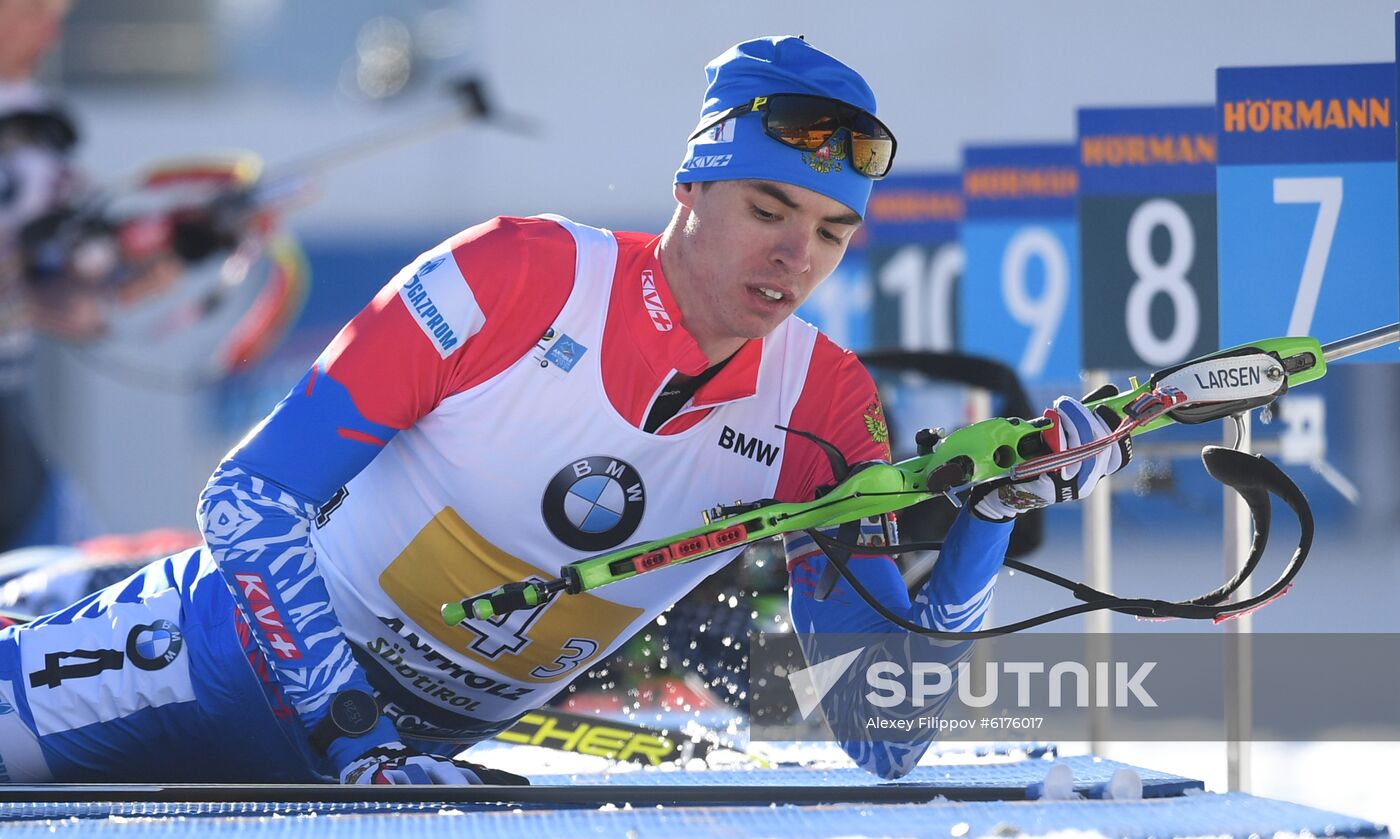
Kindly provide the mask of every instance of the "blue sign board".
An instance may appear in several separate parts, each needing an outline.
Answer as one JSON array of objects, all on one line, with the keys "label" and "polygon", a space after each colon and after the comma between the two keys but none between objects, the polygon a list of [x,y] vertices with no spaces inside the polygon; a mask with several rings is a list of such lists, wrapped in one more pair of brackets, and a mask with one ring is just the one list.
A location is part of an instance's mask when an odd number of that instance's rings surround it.
[{"label": "blue sign board", "polygon": [[1011,365],[1027,385],[1076,383],[1081,369],[1079,278],[1076,206],[1078,188],[1077,149],[1072,143],[1063,145],[973,146],[964,150],[963,185],[965,212],[962,235],[966,264],[958,298],[960,350],[992,357]]},{"label": "blue sign board", "polygon": [[1078,110],[1080,196],[1078,206],[1082,282],[1083,364],[1088,369],[1157,370],[1213,351],[1218,339],[1215,167],[1217,155],[1215,109],[1211,106],[1138,108],[1088,108]]},{"label": "blue sign board", "polygon": [[[1327,342],[1400,320],[1400,259],[1397,255],[1397,192],[1395,112],[1396,68],[1392,63],[1323,66],[1223,68],[1217,72],[1217,122],[1219,134],[1218,200],[1220,236],[1221,344],[1227,346],[1278,335],[1309,335]],[[1347,360],[1379,361],[1393,359],[1394,348],[1381,348]]]},{"label": "blue sign board", "polygon": [[956,348],[956,295],[964,261],[962,246],[958,239],[963,210],[960,173],[946,172],[895,176],[876,182],[867,211],[865,225],[873,300],[873,346],[881,348],[948,351]]}]

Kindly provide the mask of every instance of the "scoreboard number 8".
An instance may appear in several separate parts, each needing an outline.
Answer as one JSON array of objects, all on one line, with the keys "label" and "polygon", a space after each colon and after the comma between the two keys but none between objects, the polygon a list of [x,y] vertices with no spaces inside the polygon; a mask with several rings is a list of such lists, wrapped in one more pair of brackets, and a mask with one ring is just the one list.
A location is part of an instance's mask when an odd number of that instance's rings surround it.
[{"label": "scoreboard number 8", "polygon": [[[1196,238],[1189,217],[1180,205],[1170,200],[1158,198],[1145,202],[1134,211],[1127,228],[1127,255],[1135,280],[1128,294],[1126,305],[1126,333],[1130,344],[1139,357],[1151,365],[1164,366],[1185,359],[1198,338],[1200,323],[1200,309],[1198,297],[1186,276],[1195,258]],[[1152,301],[1159,294],[1165,294],[1173,305],[1172,331],[1164,338],[1159,338],[1152,328],[1150,314]],[[1151,235],[1159,227],[1167,231],[1168,249],[1165,261],[1160,263],[1152,256]]]}]

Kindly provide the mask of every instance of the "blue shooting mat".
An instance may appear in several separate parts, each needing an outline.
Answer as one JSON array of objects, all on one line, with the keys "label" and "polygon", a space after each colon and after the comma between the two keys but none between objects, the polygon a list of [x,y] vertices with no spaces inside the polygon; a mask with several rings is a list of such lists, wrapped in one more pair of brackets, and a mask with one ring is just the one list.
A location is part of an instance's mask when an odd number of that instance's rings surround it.
[{"label": "blue shooting mat", "polygon": [[967,789],[986,788],[1021,788],[1043,781],[1051,763],[1066,764],[1073,770],[1076,792],[1087,793],[1094,785],[1108,782],[1117,768],[1133,768],[1143,780],[1144,797],[1175,796],[1204,789],[1203,782],[1167,773],[1138,768],[1119,762],[1085,755],[1058,758],[1054,761],[1034,759],[1003,763],[946,764],[922,766],[898,781],[883,781],[863,770],[852,767],[825,769],[788,767],[692,772],[659,771],[653,770],[620,773],[531,776],[532,782],[539,785],[660,785],[675,784],[713,786],[775,787],[818,786],[862,787],[894,785],[931,785]]},{"label": "blue shooting mat", "polygon": [[1301,805],[1233,793],[1196,795],[1135,801],[1081,801],[936,803],[921,805],[842,805],[822,807],[706,807],[468,812],[433,804],[211,805],[183,804],[92,805],[17,804],[4,807],[4,837],[94,835],[134,835],[172,837],[358,837],[411,835],[420,839],[538,839],[542,837],[635,836],[733,837],[922,836],[930,837],[1043,835],[1060,831],[1082,831],[1131,839],[1207,836],[1255,837],[1282,833],[1342,837],[1387,836],[1383,825]]}]

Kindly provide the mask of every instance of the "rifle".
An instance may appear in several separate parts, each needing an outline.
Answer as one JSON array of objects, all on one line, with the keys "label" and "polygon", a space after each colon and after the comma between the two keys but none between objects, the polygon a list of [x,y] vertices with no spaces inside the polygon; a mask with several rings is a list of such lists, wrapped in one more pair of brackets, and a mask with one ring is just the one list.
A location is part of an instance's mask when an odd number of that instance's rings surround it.
[{"label": "rifle", "polygon": [[[830,564],[873,609],[895,625],[919,634],[958,639],[999,636],[1085,612],[1106,609],[1143,618],[1227,619],[1249,613],[1285,593],[1310,551],[1314,526],[1306,498],[1286,474],[1265,458],[1218,446],[1205,447],[1202,457],[1209,474],[1244,497],[1255,525],[1251,550],[1236,577],[1208,594],[1182,601],[1118,597],[1012,559],[1005,564],[1070,590],[1082,603],[994,629],[954,633],[935,631],[894,613],[867,591],[846,566],[851,553],[871,553],[840,533],[834,538],[819,531],[880,516],[944,494],[956,504],[955,489],[993,480],[1032,478],[1088,459],[1123,440],[1174,424],[1196,424],[1233,417],[1237,423],[1245,412],[1271,403],[1290,389],[1323,378],[1329,362],[1400,340],[1399,322],[1323,346],[1313,337],[1275,337],[1219,351],[1153,373],[1144,383],[1132,378],[1128,392],[1105,392],[1085,398],[1091,410],[1106,406],[1120,422],[1110,434],[1069,449],[1054,451],[1048,441],[1051,419],[990,418],[948,433],[935,427],[917,433],[918,456],[896,463],[873,461],[848,465],[835,447],[802,431],[786,429],[824,448],[839,483],[815,500],[795,503],[766,500],[717,506],[705,514],[705,525],[670,537],[638,543],[567,564],[556,579],[510,583],[486,593],[443,604],[440,614],[449,626],[471,619],[487,620],[544,604],[556,596],[580,593],[794,531],[807,531],[831,560]],[[1271,522],[1270,494],[1282,500],[1300,521],[1299,545],[1279,577],[1259,594],[1231,603],[1225,602],[1255,570],[1266,546]],[[891,545],[878,551],[891,554],[939,548],[937,543]]]}]

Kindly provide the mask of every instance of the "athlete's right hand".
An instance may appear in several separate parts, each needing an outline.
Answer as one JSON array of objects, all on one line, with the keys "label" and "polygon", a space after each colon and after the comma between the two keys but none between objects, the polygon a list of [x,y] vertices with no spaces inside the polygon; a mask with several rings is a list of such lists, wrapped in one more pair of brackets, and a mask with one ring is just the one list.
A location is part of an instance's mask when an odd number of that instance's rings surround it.
[{"label": "athlete's right hand", "polygon": [[450,758],[424,754],[395,741],[370,749],[343,768],[340,773],[340,783],[349,785],[370,784],[456,785],[488,784],[497,785],[529,785],[528,779],[505,771],[492,769]]}]

